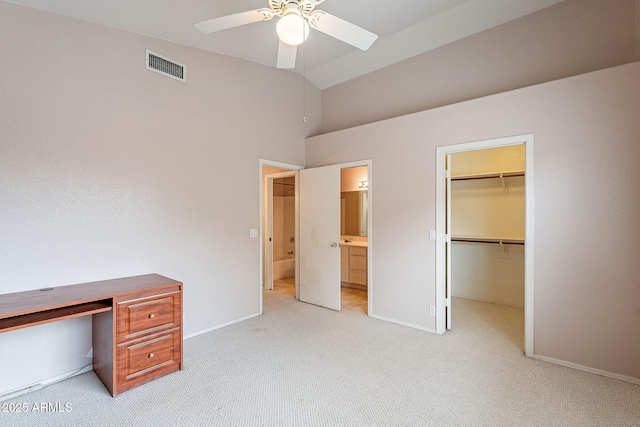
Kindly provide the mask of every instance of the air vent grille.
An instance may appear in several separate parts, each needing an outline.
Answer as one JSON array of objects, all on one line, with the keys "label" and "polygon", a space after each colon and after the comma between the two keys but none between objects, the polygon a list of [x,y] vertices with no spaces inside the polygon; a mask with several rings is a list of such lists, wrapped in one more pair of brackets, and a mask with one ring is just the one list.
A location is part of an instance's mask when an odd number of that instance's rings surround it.
[{"label": "air vent grille", "polygon": [[163,56],[146,49],[146,67],[147,69],[183,82],[186,82],[186,66]]}]

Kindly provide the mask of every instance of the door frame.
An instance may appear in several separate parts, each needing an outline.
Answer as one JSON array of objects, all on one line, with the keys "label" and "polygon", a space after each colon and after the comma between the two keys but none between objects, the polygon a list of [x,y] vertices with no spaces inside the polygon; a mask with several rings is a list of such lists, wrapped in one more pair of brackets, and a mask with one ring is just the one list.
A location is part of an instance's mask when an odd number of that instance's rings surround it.
[{"label": "door frame", "polygon": [[372,165],[372,159],[367,160],[354,161],[340,164],[339,163],[341,171],[343,169],[366,166],[367,168],[367,178],[368,182],[367,197],[368,207],[367,212],[368,216],[367,231],[367,312],[367,316],[373,317],[373,294],[374,284],[373,263],[373,225],[373,195],[374,191]]},{"label": "door frame", "polygon": [[446,326],[445,294],[447,262],[446,258],[445,231],[447,208],[446,204],[445,177],[446,156],[454,153],[525,144],[525,248],[524,333],[524,352],[527,357],[534,357],[534,157],[534,134],[521,135],[436,147],[436,296],[436,334],[444,334]]},{"label": "door frame", "polygon": [[[294,204],[295,208],[294,219],[295,223],[294,228],[294,250],[297,249],[298,232],[297,211],[298,206],[297,199],[298,171],[293,170],[289,171],[274,173],[263,175],[267,182],[266,197],[264,201],[264,205],[266,209],[263,238],[264,240],[264,256],[263,260],[265,264],[263,271],[264,275],[263,280],[263,289],[269,290],[273,290],[273,240],[266,240],[273,237],[273,187],[275,179],[294,177]],[[296,299],[298,297],[297,261],[295,270],[296,278]]]},{"label": "door frame", "polygon": [[[367,315],[373,318],[373,295],[374,285],[373,262],[373,229],[374,217],[373,213],[374,193],[372,161],[370,159],[343,163],[339,163],[340,169],[363,166],[367,166],[368,194],[368,222],[367,226],[368,242],[367,267],[368,271],[367,294],[368,305],[367,310]],[[265,219],[264,204],[265,191],[264,186],[263,166],[273,167],[287,170],[295,172],[305,168],[303,166],[263,159],[259,159],[259,211],[261,232],[259,234],[259,279],[257,289],[259,296],[259,314],[263,315],[263,298],[264,270],[264,240],[266,231],[264,223]],[[299,294],[299,218],[298,206],[299,196],[299,187],[296,182],[295,196],[296,198],[295,228],[296,226],[296,245],[295,249],[296,253],[295,261],[296,277],[296,295]]]},{"label": "door frame", "polygon": [[263,159],[259,159],[259,213],[260,221],[259,244],[259,279],[257,288],[259,297],[259,314],[263,315],[263,285],[264,287],[265,236],[267,232],[265,224],[265,183],[266,177],[263,173],[263,166],[286,169],[283,173],[288,174],[295,174],[296,178],[295,196],[296,200],[295,205],[295,238],[296,242],[295,247],[296,257],[295,255],[296,298],[298,294],[299,284],[298,280],[299,274],[299,244],[298,240],[299,226],[298,203],[299,197],[297,181],[298,171],[305,168],[303,166]]}]

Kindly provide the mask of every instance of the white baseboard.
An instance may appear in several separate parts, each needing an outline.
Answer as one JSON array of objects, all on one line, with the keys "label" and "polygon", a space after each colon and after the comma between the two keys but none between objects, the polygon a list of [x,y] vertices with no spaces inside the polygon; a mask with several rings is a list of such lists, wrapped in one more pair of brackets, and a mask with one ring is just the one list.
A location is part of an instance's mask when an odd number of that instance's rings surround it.
[{"label": "white baseboard", "polygon": [[536,355],[534,354],[533,358],[542,361],[555,364],[582,371],[618,380],[640,385],[640,378],[636,378],[589,367],[574,363],[543,356]]},{"label": "white baseboard", "polygon": [[194,332],[184,336],[184,339],[188,339],[225,327],[233,324],[241,322],[252,318],[261,315],[260,313],[256,313],[245,317],[233,320],[232,321],[209,328]]},{"label": "white baseboard", "polygon": [[[82,368],[69,372],[23,387],[0,394],[0,401],[11,399],[34,391],[39,390],[46,386],[93,370],[92,363]],[[184,336],[184,340],[190,338],[218,329],[261,315],[256,313],[251,315],[209,328],[192,333]]]},{"label": "white baseboard", "polygon": [[400,321],[393,319],[387,318],[382,316],[374,315],[370,315],[369,317],[388,322],[416,329],[432,333],[436,333],[435,329],[428,328],[418,325],[410,323]]},{"label": "white baseboard", "polygon": [[89,372],[93,370],[93,364],[88,365],[83,367],[48,379],[43,380],[38,383],[36,383],[23,387],[19,389],[13,390],[0,395],[0,401],[11,399],[28,393],[42,389],[44,387],[69,378]]}]

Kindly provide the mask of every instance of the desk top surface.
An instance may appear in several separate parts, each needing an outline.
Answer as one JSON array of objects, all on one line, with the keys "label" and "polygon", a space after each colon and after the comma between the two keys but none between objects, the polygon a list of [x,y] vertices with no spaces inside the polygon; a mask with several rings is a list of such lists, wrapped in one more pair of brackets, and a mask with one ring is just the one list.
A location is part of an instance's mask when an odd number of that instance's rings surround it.
[{"label": "desk top surface", "polygon": [[146,289],[174,285],[181,285],[181,282],[156,274],[145,275],[55,287],[48,290],[33,290],[0,295],[0,319],[6,318],[83,303],[108,299],[120,294],[139,291]]}]

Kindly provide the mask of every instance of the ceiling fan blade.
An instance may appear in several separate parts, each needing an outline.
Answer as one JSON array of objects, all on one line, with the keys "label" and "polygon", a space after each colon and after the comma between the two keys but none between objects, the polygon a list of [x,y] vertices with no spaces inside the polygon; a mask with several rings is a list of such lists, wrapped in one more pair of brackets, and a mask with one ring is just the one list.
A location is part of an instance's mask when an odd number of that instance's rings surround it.
[{"label": "ceiling fan blade", "polygon": [[365,51],[373,44],[378,37],[377,35],[335,16],[325,12],[317,10],[312,13],[309,18],[309,25],[317,30],[354,46]]},{"label": "ceiling fan blade", "polygon": [[295,68],[297,50],[297,46],[294,46],[286,44],[281,41],[279,41],[277,64],[277,69],[291,69]]},{"label": "ceiling fan blade", "polygon": [[258,9],[250,11],[243,12],[203,21],[193,24],[197,29],[204,33],[210,33],[248,24],[273,18],[273,13],[268,9]]}]

